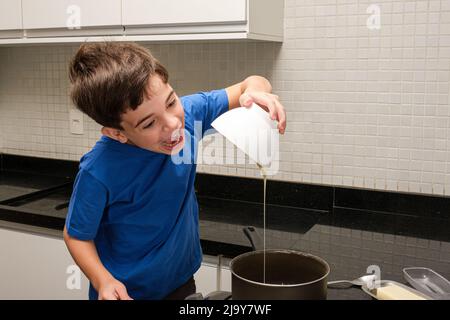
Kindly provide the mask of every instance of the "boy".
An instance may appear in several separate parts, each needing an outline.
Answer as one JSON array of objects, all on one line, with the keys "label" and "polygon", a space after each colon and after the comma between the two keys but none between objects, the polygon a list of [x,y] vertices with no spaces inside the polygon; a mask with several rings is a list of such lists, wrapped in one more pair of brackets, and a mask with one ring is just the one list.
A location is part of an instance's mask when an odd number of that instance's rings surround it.
[{"label": "boy", "polygon": [[170,156],[181,152],[186,139],[193,136],[194,121],[202,121],[202,134],[211,127],[211,122],[221,114],[235,107],[248,106],[255,102],[268,110],[273,118],[278,120],[280,134],[285,132],[285,112],[277,97],[271,93],[271,84],[264,77],[252,76],[239,83],[225,89],[199,93],[179,98],[169,84],[167,71],[144,47],[131,43],[98,43],[82,45],[70,63],[71,99],[77,107],[102,126],[102,136],[93,149],[82,157],[74,186],[64,230],[65,242],[73,258],[90,281],[89,299],[182,299],[195,292],[194,274],[200,267],[202,256],[198,231],[198,207],[194,189],[195,163],[174,164]]}]

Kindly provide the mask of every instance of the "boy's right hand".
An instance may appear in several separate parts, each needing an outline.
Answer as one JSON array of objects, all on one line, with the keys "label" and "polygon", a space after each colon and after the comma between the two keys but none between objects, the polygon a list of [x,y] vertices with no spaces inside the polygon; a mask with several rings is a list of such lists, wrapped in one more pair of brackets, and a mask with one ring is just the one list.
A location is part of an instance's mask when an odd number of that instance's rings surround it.
[{"label": "boy's right hand", "polygon": [[128,294],[125,285],[119,281],[113,278],[106,281],[100,285],[98,292],[98,299],[101,300],[133,300]]}]

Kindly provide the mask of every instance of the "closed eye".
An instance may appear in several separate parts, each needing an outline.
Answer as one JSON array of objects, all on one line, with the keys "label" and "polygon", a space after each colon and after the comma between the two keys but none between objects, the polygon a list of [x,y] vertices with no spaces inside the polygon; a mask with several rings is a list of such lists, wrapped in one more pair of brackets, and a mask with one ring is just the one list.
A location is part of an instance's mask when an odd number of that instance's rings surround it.
[{"label": "closed eye", "polygon": [[176,100],[176,99],[172,100],[167,106],[168,108],[173,106],[174,104],[175,106]]},{"label": "closed eye", "polygon": [[[176,103],[177,99],[176,101],[176,98],[172,100],[167,106],[167,108],[173,107]],[[150,123],[143,127],[145,129],[149,128],[150,127],[154,124],[155,120],[151,121]]]},{"label": "closed eye", "polygon": [[144,129],[148,128],[152,126],[154,122],[154,120],[152,121],[148,124],[145,126],[144,125]]}]

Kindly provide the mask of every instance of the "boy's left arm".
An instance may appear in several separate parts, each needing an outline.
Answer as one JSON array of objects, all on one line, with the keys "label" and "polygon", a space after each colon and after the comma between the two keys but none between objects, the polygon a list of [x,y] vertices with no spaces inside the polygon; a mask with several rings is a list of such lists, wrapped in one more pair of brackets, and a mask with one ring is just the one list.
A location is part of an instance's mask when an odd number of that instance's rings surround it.
[{"label": "boy's left arm", "polygon": [[242,106],[247,107],[251,106],[253,102],[259,105],[268,111],[272,119],[278,121],[278,128],[280,133],[284,134],[286,126],[286,114],[284,108],[280,102],[278,96],[271,93],[272,91],[272,87],[269,81],[263,77],[259,76],[250,76],[241,82],[226,88],[229,104],[229,109],[231,109]]}]

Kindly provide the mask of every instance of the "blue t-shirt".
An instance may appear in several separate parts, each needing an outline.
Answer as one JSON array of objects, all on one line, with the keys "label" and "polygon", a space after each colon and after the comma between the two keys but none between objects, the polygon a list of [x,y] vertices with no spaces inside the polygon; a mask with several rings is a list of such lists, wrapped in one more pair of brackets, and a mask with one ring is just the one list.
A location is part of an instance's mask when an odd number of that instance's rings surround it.
[{"label": "blue t-shirt", "polygon": [[[126,286],[129,295],[135,299],[161,299],[186,282],[200,267],[202,256],[198,224],[198,206],[194,188],[196,165],[193,161],[176,164],[169,155],[154,152],[127,144],[123,144],[103,135],[93,149],[82,157],[70,202],[66,226],[69,235],[80,240],[94,240],[100,259],[108,271]],[[194,136],[194,121],[202,121],[201,136],[210,128],[212,121],[228,110],[227,92],[223,89],[181,97],[185,115],[186,144],[190,135],[191,148],[197,145],[200,135]],[[89,299],[97,299],[98,295],[91,284],[89,292]]]}]

